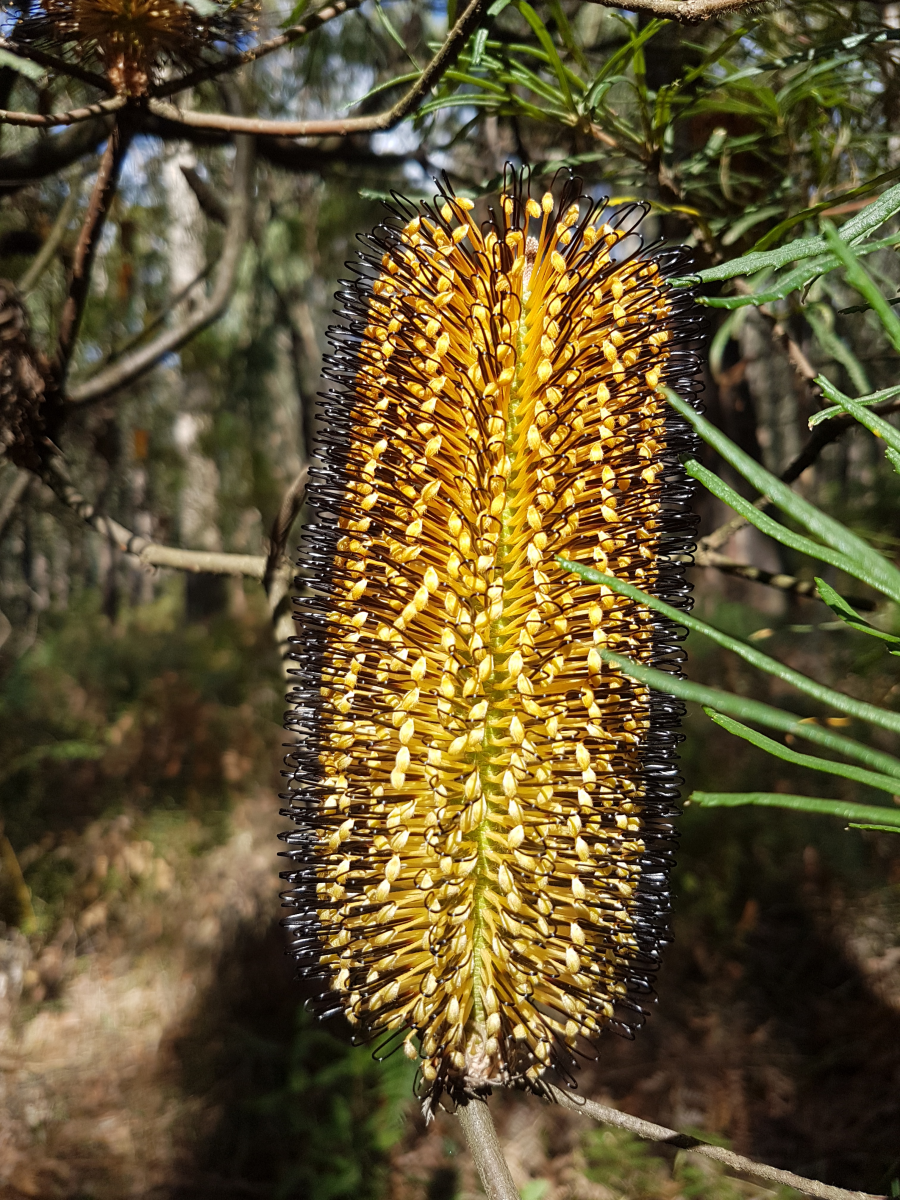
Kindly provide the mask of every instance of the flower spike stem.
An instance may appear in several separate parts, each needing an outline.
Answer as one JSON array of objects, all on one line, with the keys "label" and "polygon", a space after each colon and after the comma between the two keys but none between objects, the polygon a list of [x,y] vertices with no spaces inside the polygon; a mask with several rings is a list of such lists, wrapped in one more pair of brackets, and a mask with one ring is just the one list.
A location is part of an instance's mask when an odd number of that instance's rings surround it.
[{"label": "flower spike stem", "polygon": [[505,1160],[493,1120],[486,1101],[479,1099],[471,1099],[465,1104],[460,1104],[456,1111],[488,1200],[518,1200],[518,1193]]}]

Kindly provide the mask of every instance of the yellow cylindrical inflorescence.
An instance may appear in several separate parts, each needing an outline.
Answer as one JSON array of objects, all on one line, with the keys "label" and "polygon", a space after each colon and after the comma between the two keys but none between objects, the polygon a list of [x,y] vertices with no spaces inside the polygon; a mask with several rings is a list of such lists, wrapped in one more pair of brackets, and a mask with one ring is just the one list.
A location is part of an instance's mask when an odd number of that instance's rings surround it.
[{"label": "yellow cylindrical inflorescence", "polygon": [[556,557],[596,567],[677,604],[686,595],[680,564],[691,543],[687,491],[677,455],[690,441],[659,390],[666,384],[694,390],[696,321],[690,296],[666,285],[675,257],[643,252],[636,231],[642,208],[611,214],[582,199],[577,181],[535,200],[515,177],[487,221],[476,223],[473,203],[444,191],[433,206],[403,207],[372,238],[357,281],[342,295],[349,326],[334,331],[330,375],[342,386],[325,398],[320,470],[311,496],[320,514],[303,550],[311,594],[299,602],[299,685],[291,697],[298,744],[291,757],[289,881],[295,954],[328,987],[324,1007],[343,1010],[362,1035],[396,1035],[419,1065],[426,1098],[477,1093],[496,1082],[537,1086],[545,1068],[567,1071],[606,1027],[637,1024],[666,933],[666,875],[678,781],[674,761],[678,705],[639,686],[602,660],[600,647],[676,671],[680,657],[675,630],[643,607],[565,572]]}]

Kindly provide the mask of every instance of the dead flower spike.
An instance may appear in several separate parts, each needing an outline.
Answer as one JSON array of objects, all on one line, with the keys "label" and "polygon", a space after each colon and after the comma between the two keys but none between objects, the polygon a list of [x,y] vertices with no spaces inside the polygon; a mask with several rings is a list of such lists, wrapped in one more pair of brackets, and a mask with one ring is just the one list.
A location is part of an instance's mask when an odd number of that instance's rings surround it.
[{"label": "dead flower spike", "polygon": [[92,66],[97,61],[118,94],[143,95],[168,64],[187,69],[215,59],[223,49],[233,45],[255,24],[259,0],[32,0],[21,6],[22,17],[13,30],[13,40],[66,56],[80,65]]},{"label": "dead flower spike", "polygon": [[324,983],[320,1012],[344,1012],[362,1039],[380,1036],[418,1062],[426,1109],[507,1083],[539,1090],[546,1070],[566,1078],[607,1026],[627,1034],[640,1022],[667,931],[667,879],[678,785],[675,757],[679,704],[626,678],[597,652],[607,646],[657,668],[679,670],[678,630],[643,607],[563,571],[556,556],[597,567],[675,604],[685,604],[682,560],[694,527],[679,457],[692,443],[687,429],[664,402],[663,384],[694,394],[699,321],[690,294],[666,284],[683,252],[641,249],[639,204],[613,212],[584,198],[578,179],[535,199],[523,177],[511,174],[495,209],[481,222],[471,201],[442,188],[433,205],[397,202],[369,239],[354,280],[339,296],[347,322],[331,331],[330,377],[336,385],[324,398],[313,490],[316,518],[305,541],[289,726],[299,737],[289,756],[287,905],[292,948],[305,974]]}]

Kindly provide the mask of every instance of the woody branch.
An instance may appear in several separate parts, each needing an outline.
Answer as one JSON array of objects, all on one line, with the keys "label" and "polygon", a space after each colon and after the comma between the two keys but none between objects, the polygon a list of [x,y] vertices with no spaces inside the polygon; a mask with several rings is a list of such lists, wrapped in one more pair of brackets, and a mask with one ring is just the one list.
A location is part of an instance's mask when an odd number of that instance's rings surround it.
[{"label": "woody branch", "polygon": [[90,286],[91,271],[97,246],[117,187],[119,175],[130,141],[130,131],[117,121],[109,136],[76,246],[67,295],[61,315],[56,352],[51,369],[57,386],[63,385],[78,334]]},{"label": "woody branch", "polygon": [[[173,94],[201,80],[193,74],[172,81],[146,100],[132,106],[166,120],[187,131],[192,129],[284,137],[348,136],[353,134],[388,130],[413,113],[454,62],[479,23],[487,6],[487,0],[471,0],[422,74],[392,107],[380,113],[367,116],[304,121],[269,120],[228,114],[185,111],[159,97]],[[326,22],[357,6],[363,0],[337,0],[298,26],[282,35],[245,56],[236,55],[200,72],[203,79],[230,71],[301,38]],[[112,112],[130,103],[127,97],[116,97],[64,112],[46,115],[0,110],[0,122],[46,128],[83,122]]]},{"label": "woody branch", "polygon": [[344,136],[389,130],[415,111],[430,91],[453,64],[482,17],[488,0],[472,0],[448,34],[443,44],[417,79],[400,100],[384,112],[367,116],[320,120],[286,121],[187,111],[153,98],[148,101],[149,112],[189,128],[221,130],[235,133],[297,137]]},{"label": "woody branch", "polygon": [[220,315],[230,300],[249,230],[253,174],[254,144],[251,138],[237,138],[236,144],[231,203],[218,265],[209,294],[180,324],[164,330],[147,344],[111,364],[86,381],[68,389],[66,397],[69,404],[82,405],[100,400],[133,382],[147,372],[163,357],[178,350]]},{"label": "woody branch", "polygon": [[[885,1197],[840,1188],[753,1160],[720,1146],[708,1144],[693,1136],[646,1121],[597,1102],[567,1092],[550,1084],[548,1097],[564,1108],[608,1125],[625,1130],[642,1139],[697,1154],[720,1164],[730,1171],[780,1187],[786,1187],[818,1200],[886,1200]],[[457,1112],[488,1200],[517,1200],[518,1194],[509,1172],[488,1105],[485,1101],[471,1101]]]},{"label": "woody branch", "polygon": [[607,7],[622,9],[634,12],[644,12],[659,17],[672,19],[680,22],[694,24],[725,14],[751,8],[758,8],[762,7],[760,0],[592,0],[592,2]]}]

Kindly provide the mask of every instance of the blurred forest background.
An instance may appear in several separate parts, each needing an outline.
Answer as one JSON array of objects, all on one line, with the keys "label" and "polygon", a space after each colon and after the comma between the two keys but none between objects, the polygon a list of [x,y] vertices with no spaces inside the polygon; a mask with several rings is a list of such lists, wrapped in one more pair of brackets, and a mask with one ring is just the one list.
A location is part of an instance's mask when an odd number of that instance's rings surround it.
[{"label": "blurred forest background", "polygon": [[[30,465],[20,443],[0,470],[0,1197],[171,1200],[255,1196],[284,1200],[453,1200],[481,1194],[454,1120],[443,1115],[427,1130],[411,1097],[412,1071],[401,1055],[377,1064],[338,1021],[320,1027],[306,1013],[278,927],[276,836],[283,699],[281,592],[259,586],[273,528],[292,553],[333,296],[360,231],[373,227],[391,190],[428,197],[437,172],[473,198],[495,190],[507,160],[530,166],[542,183],[562,166],[579,172],[592,194],[650,201],[647,235],[690,244],[700,268],[811,230],[821,212],[839,225],[900,176],[900,4],[816,0],[724,10],[694,25],[575,0],[479,4],[454,62],[394,128],[293,138],[264,130],[239,142],[227,126],[180,121],[179,114],[239,114],[299,122],[381,113],[413,83],[459,15],[423,0],[338,4],[275,52],[178,94],[136,106],[118,185],[96,245],[83,321],[46,427],[65,456],[70,482]],[[687,807],[675,884],[675,933],[650,1021],[633,1044],[608,1037],[599,1063],[584,1073],[583,1090],[636,1115],[722,1139],[742,1153],[847,1187],[900,1193],[900,838],[820,817],[766,809],[710,810]],[[771,306],[711,310],[705,401],[711,420],[777,475],[804,453],[810,416],[824,406],[815,371],[854,395],[895,383],[898,359],[847,282],[830,274]],[[102,111],[63,130],[0,123],[0,344],[54,358],[85,213],[116,117]],[[896,708],[898,670],[814,598],[801,559],[750,528],[703,544],[692,574],[699,614],[848,693]],[[495,1098],[501,1134],[523,1200],[764,1196],[765,1190],[521,1096]],[[113,70],[78,25],[91,3],[2,6],[0,108],[46,116],[100,99]],[[895,556],[900,486],[876,440],[850,421],[804,470],[797,488]],[[692,710],[684,750],[685,796],[693,790],[803,792],[803,772],[729,736]],[[160,52],[155,82],[258,46],[305,21],[304,1],[222,6],[196,0],[195,17],[223,16],[192,65]],[[224,572],[175,570],[125,553],[98,513],[153,544],[251,557]],[[760,698],[782,695],[730,654],[691,637],[689,677]],[[900,266],[891,248],[865,259],[888,296],[897,294]],[[729,511],[698,496],[702,536],[720,527]],[[830,794],[855,798],[865,789],[832,778]]]}]

